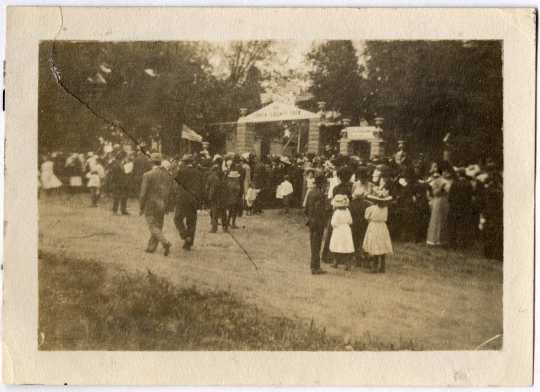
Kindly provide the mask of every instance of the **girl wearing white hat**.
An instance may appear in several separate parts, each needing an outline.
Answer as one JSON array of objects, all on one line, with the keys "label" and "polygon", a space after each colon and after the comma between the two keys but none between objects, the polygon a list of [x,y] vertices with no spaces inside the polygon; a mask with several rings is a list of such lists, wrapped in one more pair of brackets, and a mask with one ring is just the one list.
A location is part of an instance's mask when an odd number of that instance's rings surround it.
[{"label": "girl wearing white hat", "polygon": [[363,242],[363,250],[376,261],[371,266],[371,272],[385,272],[385,255],[393,253],[392,243],[386,222],[388,218],[388,210],[387,203],[393,199],[386,190],[374,191],[374,193],[368,196],[369,200],[376,203],[365,210],[365,219],[369,222]]},{"label": "girl wearing white hat", "polygon": [[329,247],[334,256],[334,262],[333,267],[337,268],[339,263],[342,263],[346,265],[346,270],[350,270],[353,262],[354,245],[351,227],[352,223],[352,217],[348,208],[349,204],[349,199],[347,195],[341,194],[336,194],[332,201],[332,205],[335,209],[331,221],[332,232]]}]

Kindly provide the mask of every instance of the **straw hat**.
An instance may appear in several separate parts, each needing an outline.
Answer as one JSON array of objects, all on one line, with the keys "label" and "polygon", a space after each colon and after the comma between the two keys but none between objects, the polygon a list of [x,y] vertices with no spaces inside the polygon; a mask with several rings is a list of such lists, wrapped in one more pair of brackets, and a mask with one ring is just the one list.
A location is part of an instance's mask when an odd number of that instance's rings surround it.
[{"label": "straw hat", "polygon": [[389,195],[389,191],[385,189],[375,188],[374,188],[371,194],[368,195],[367,198],[374,201],[391,201],[392,197]]},{"label": "straw hat", "polygon": [[349,198],[345,195],[341,194],[337,194],[333,199],[332,202],[332,206],[335,208],[344,207],[348,207],[349,205]]},{"label": "straw hat", "polygon": [[171,162],[167,160],[163,160],[161,163],[161,167],[162,167],[167,170],[169,170],[170,169],[172,164],[171,163]]},{"label": "straw hat", "polygon": [[153,162],[160,162],[162,161],[162,157],[160,153],[156,152],[155,152],[151,154],[150,159]]},{"label": "straw hat", "polygon": [[280,160],[282,163],[290,165],[291,164],[290,159],[286,156],[282,156],[281,155]]},{"label": "straw hat", "polygon": [[479,174],[481,170],[479,165],[475,164],[474,164],[467,166],[467,168],[465,170],[466,175],[473,178],[477,176],[477,174]]}]

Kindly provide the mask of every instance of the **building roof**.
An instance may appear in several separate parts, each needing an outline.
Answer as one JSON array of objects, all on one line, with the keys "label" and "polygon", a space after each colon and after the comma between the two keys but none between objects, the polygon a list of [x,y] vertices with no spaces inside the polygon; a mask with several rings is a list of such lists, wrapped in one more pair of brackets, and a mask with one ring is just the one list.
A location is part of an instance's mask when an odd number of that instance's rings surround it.
[{"label": "building roof", "polygon": [[259,110],[239,119],[238,123],[255,123],[268,122],[283,121],[302,120],[318,118],[317,114],[301,109],[290,103],[274,102]]}]

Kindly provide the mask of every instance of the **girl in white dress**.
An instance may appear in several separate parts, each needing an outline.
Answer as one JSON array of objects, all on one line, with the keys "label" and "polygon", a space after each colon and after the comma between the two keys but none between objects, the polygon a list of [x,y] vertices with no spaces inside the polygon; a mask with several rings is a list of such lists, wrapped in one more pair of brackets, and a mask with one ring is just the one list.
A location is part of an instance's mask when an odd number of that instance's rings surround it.
[{"label": "girl in white dress", "polygon": [[393,250],[390,235],[386,223],[388,216],[388,208],[385,204],[393,198],[388,195],[376,194],[368,196],[368,199],[376,203],[365,210],[365,219],[369,222],[363,242],[363,250],[372,257],[371,272],[385,272],[385,254],[393,254]]},{"label": "girl in white dress", "polygon": [[337,268],[339,263],[342,263],[346,265],[346,270],[350,270],[353,262],[354,245],[351,227],[352,223],[352,217],[348,208],[349,204],[349,200],[347,196],[342,194],[338,194],[332,199],[332,204],[335,209],[331,220],[332,232],[329,247],[334,256],[334,262],[333,267]]}]

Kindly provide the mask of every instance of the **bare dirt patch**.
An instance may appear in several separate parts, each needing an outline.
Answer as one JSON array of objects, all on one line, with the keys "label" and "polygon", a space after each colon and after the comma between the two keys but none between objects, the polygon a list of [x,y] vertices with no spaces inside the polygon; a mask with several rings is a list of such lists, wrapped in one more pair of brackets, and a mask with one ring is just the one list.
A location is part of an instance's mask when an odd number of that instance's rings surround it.
[{"label": "bare dirt patch", "polygon": [[[174,241],[171,255],[167,258],[158,253],[150,255],[143,252],[148,235],[143,217],[133,216],[113,216],[105,202],[98,208],[89,208],[86,196],[44,198],[40,199],[40,251],[69,258],[94,260],[130,273],[150,271],[157,276],[165,278],[176,287],[196,287],[203,290],[226,290],[270,316],[284,317],[308,324],[312,321],[333,336],[337,336],[345,342],[370,339],[382,347],[412,347],[425,350],[470,350],[496,335],[502,334],[502,266],[495,261],[483,259],[474,251],[463,253],[428,248],[420,244],[395,244],[395,254],[387,259],[387,274],[368,274],[359,269],[349,273],[342,270],[331,270],[327,275],[311,276],[309,268],[309,236],[300,212],[285,216],[276,211],[267,211],[261,216],[243,217],[239,223],[246,228],[234,231],[235,237],[248,251],[258,269],[253,266],[231,237],[223,233],[209,234],[209,218],[204,211],[200,213],[195,246],[192,252],[183,252],[170,215],[166,217],[165,234]],[[503,340],[497,340],[484,348],[499,348]],[[130,201],[131,211],[137,210],[135,201]]]}]

